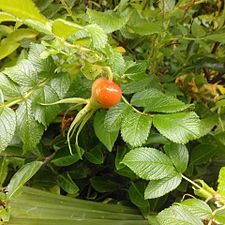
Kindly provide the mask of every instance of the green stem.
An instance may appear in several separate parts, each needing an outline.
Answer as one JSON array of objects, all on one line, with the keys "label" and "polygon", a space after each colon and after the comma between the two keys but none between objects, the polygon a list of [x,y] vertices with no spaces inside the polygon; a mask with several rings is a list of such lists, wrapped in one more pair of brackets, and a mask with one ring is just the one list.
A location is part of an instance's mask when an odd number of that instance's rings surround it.
[{"label": "green stem", "polygon": [[190,183],[194,186],[199,189],[202,189],[202,187],[190,179],[184,175],[182,173],[182,178],[189,182]]},{"label": "green stem", "polygon": [[92,105],[90,100],[89,102],[84,108],[79,111],[79,113],[78,113],[73,121],[70,126],[67,134],[67,139],[68,145],[70,152],[71,155],[73,155],[72,149],[70,141],[71,136],[71,132],[73,132],[74,128],[78,127],[76,125],[81,122],[81,121],[87,113],[91,110],[92,110]]}]

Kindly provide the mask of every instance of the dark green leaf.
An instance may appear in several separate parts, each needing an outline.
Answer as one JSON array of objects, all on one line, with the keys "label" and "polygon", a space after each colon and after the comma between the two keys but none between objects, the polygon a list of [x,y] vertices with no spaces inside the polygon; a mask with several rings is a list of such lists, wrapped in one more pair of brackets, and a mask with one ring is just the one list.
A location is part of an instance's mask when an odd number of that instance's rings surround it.
[{"label": "dark green leaf", "polygon": [[128,153],[125,156],[122,162],[126,165],[134,172],[140,177],[147,180],[156,180],[168,177],[174,174],[175,170],[172,163],[169,158],[168,156],[167,156],[163,153],[155,149],[151,148],[145,148],[141,147],[143,148],[137,148],[132,150]]},{"label": "dark green leaf", "polygon": [[79,188],[74,182],[71,178],[63,175],[59,175],[57,178],[57,182],[60,187],[66,192],[69,194],[77,194],[79,190]]},{"label": "dark green leaf", "polygon": [[96,191],[101,192],[112,192],[118,190],[120,186],[120,184],[118,183],[106,176],[97,176],[90,179],[90,181],[92,186]]},{"label": "dark green leaf", "polygon": [[89,151],[85,152],[85,157],[88,158],[86,159],[92,163],[97,164],[102,164],[104,160],[104,156],[103,154],[101,145],[97,145],[97,146]]},{"label": "dark green leaf", "polygon": [[[2,157],[1,159],[0,157],[0,187],[2,187],[5,180],[7,176],[8,172],[8,163],[9,163],[7,158],[6,157]],[[1,201],[1,196],[0,199]]]}]

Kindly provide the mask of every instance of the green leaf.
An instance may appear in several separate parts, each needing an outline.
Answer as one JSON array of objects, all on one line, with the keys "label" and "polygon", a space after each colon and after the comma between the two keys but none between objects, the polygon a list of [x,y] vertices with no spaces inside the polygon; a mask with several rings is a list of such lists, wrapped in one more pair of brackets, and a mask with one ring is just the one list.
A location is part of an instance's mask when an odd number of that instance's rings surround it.
[{"label": "green leaf", "polygon": [[95,133],[98,138],[106,147],[109,151],[112,151],[113,146],[118,136],[119,131],[108,132],[105,127],[104,124],[105,117],[106,113],[105,111],[100,111],[102,112],[97,112],[94,117],[94,129]]},{"label": "green leaf", "polygon": [[164,12],[162,13],[167,12],[171,12],[174,8],[176,4],[176,1],[174,0],[166,0],[168,1],[163,2],[165,1],[159,1],[159,5],[160,9]]},{"label": "green leaf", "polygon": [[149,23],[145,23],[137,24],[132,26],[128,26],[129,29],[128,30],[133,33],[135,33],[141,35],[149,35],[157,33],[162,33],[163,31],[163,27],[161,22],[147,22]]},{"label": "green leaf", "polygon": [[203,119],[201,119],[200,124],[200,135],[203,136],[204,136],[209,133],[218,122],[218,116],[216,115],[211,115]]},{"label": "green leaf", "polygon": [[32,0],[25,0],[21,1],[15,0],[0,0],[0,9],[9,13],[15,16],[23,19],[27,19],[27,18],[36,20],[42,23],[47,24],[47,21],[45,17],[40,13],[38,9],[35,5]]},{"label": "green leaf", "polygon": [[108,45],[104,50],[104,51],[107,56],[107,63],[111,68],[113,73],[120,76],[123,75],[125,67],[125,61],[121,53],[118,52],[114,49]]},{"label": "green leaf", "polygon": [[188,108],[191,105],[186,105],[186,104],[171,96],[166,95],[158,90],[154,89],[149,89],[141,92],[135,93],[131,100],[131,104],[132,104],[139,107],[144,107],[146,113],[147,112],[156,112],[169,113],[178,112]]},{"label": "green leaf", "polygon": [[223,207],[223,209],[216,211],[215,216],[214,214],[214,219],[217,221],[221,224],[225,224],[225,210]]},{"label": "green leaf", "polygon": [[29,53],[28,55],[28,59],[32,64],[35,68],[37,72],[44,72],[48,73],[45,75],[48,75],[45,77],[49,77],[50,74],[49,73],[54,73],[55,71],[55,66],[53,61],[52,58],[49,57],[44,59],[40,57],[45,50],[45,48],[43,45],[39,44],[32,43],[30,47]]},{"label": "green leaf", "polygon": [[16,116],[14,111],[10,108],[6,107],[2,107],[1,109],[0,107],[0,152],[4,150],[8,146],[12,139],[16,128]]},{"label": "green leaf", "polygon": [[85,27],[86,30],[90,36],[90,39],[91,37],[93,47],[97,49],[101,49],[105,47],[107,43],[107,36],[104,31],[101,27],[95,24],[91,24],[86,26]]},{"label": "green leaf", "polygon": [[102,73],[102,68],[97,65],[90,63],[86,61],[83,64],[82,68],[81,66],[81,71],[87,79],[92,80],[94,80],[98,75]]},{"label": "green leaf", "polygon": [[73,180],[69,177],[63,175],[59,175],[57,178],[57,182],[60,187],[66,192],[69,194],[77,194],[79,192],[79,188]]},{"label": "green leaf", "polygon": [[82,29],[83,29],[83,27],[77,24],[61,19],[57,19],[53,21],[52,26],[52,31],[55,35],[63,38],[67,38],[76,32]]},{"label": "green leaf", "polygon": [[225,41],[224,37],[225,33],[213,33],[215,34],[208,35],[203,38],[216,42],[225,43]]},{"label": "green leaf", "polygon": [[95,11],[91,9],[88,9],[87,12],[88,16],[89,15],[91,22],[98,24],[106,33],[111,33],[121,28],[126,24],[129,19],[130,16],[121,16],[117,13],[111,10],[106,11],[102,12]]},{"label": "green leaf", "polygon": [[151,199],[158,198],[170,192],[178,187],[182,180],[182,178],[181,174],[175,173],[174,174],[174,175],[170,177],[165,177],[159,180],[156,180],[150,181],[144,193],[145,199]]},{"label": "green leaf", "polygon": [[[148,76],[150,77],[143,78],[137,81],[130,82],[126,84],[124,84],[121,86],[124,94],[130,94],[143,91],[144,90],[153,86],[159,86],[159,84],[157,80],[157,85],[154,84],[155,80],[154,76]],[[146,97],[147,99],[147,96]]]},{"label": "green leaf", "polygon": [[5,74],[1,73],[0,74],[0,88],[5,96],[12,97],[16,97],[20,96],[21,92],[20,94],[19,86],[8,78]]},{"label": "green leaf", "polygon": [[192,198],[194,199],[189,199],[185,200],[180,203],[179,204],[187,208],[188,212],[189,211],[196,216],[202,220],[210,220],[212,217],[212,211],[208,204],[202,200],[196,199]]},{"label": "green leaf", "polygon": [[4,42],[0,44],[0,60],[6,57],[15,51],[20,45],[20,44],[16,42],[12,42],[11,40],[6,40],[8,39],[4,40]]},{"label": "green leaf", "polygon": [[220,170],[218,180],[218,185],[217,189],[218,193],[219,193],[225,197],[225,167],[222,167]]},{"label": "green leaf", "polygon": [[7,187],[9,198],[16,197],[14,196],[18,195],[21,190],[21,189],[26,182],[39,170],[43,163],[40,161],[34,161],[30,163],[28,163],[26,164],[15,173],[11,179]]},{"label": "green leaf", "polygon": [[203,225],[203,224],[199,218],[187,210],[186,207],[174,205],[164,210],[158,214],[157,218],[160,224],[165,225]]},{"label": "green leaf", "polygon": [[15,82],[21,86],[30,87],[34,87],[38,82],[39,81],[38,76],[36,69],[32,63],[28,60],[27,59],[23,59],[16,65],[15,66],[6,68],[3,72],[5,74],[11,79]]},{"label": "green leaf", "polygon": [[140,182],[132,183],[128,191],[129,197],[132,203],[140,208],[149,208],[149,202],[145,199],[144,198],[144,193],[143,195],[145,188],[145,184],[143,182],[139,181]]},{"label": "green leaf", "polygon": [[152,122],[152,118],[148,115],[146,115],[133,111],[133,109],[130,109],[130,110],[126,115],[122,122],[121,132],[123,140],[133,146],[140,146],[147,140],[151,127]]},{"label": "green leaf", "polygon": [[10,14],[5,12],[0,12],[0,22],[12,21],[16,21],[17,19],[17,18]]},{"label": "green leaf", "polygon": [[155,115],[153,119],[153,123],[159,132],[170,140],[176,143],[179,143],[184,144],[191,140],[193,140],[199,137],[200,135],[200,121],[197,115],[193,112],[184,112],[180,113],[164,115]]},{"label": "green leaf", "polygon": [[119,103],[112,107],[108,110],[105,117],[104,124],[106,128],[109,132],[116,131],[118,131],[120,129],[121,125],[123,119],[126,114],[127,110],[128,112],[129,107],[128,105],[122,102]]},{"label": "green leaf", "polygon": [[184,173],[187,168],[189,159],[189,154],[188,150],[185,145],[178,144],[172,143],[165,145],[165,147],[164,148],[166,153],[169,157],[173,163],[177,171],[181,173]]},{"label": "green leaf", "polygon": [[211,144],[203,143],[202,143],[193,148],[191,152],[190,159],[190,164],[193,165],[199,165],[204,163],[208,161],[216,154],[215,150],[216,146]]},{"label": "green leaf", "polygon": [[35,118],[38,122],[43,124],[46,127],[55,119],[60,109],[59,105],[56,105],[44,106],[39,103],[43,103],[46,104],[55,102],[59,100],[58,96],[54,89],[51,87],[47,85],[45,85],[45,86],[35,90],[32,95],[32,110]]},{"label": "green leaf", "polygon": [[[2,157],[1,159],[0,157],[0,187],[2,187],[5,180],[8,174],[8,166],[9,162],[7,158],[6,160],[6,157]],[[0,200],[1,202],[1,198],[0,196]]]},{"label": "green leaf", "polygon": [[56,74],[58,75],[50,81],[50,85],[57,94],[61,100],[62,99],[66,96],[66,95],[70,87],[71,83],[71,79],[69,74],[67,73],[58,73],[60,74]]},{"label": "green leaf", "polygon": [[197,23],[196,19],[195,19],[192,24],[191,29],[192,34],[196,37],[201,37],[206,35],[206,33],[204,29],[201,25]]},{"label": "green leaf", "polygon": [[66,146],[62,148],[57,151],[54,157],[54,159],[50,162],[57,166],[62,167],[69,166],[73,164],[78,161],[79,161],[80,158],[79,157],[77,153],[76,153],[72,155],[69,152],[69,150],[67,146]]},{"label": "green leaf", "polygon": [[125,156],[122,162],[123,163],[127,166],[136,174],[140,177],[147,180],[156,180],[168,177],[174,174],[175,170],[172,163],[169,158],[168,156],[167,156],[163,153],[155,149],[151,148],[147,148],[141,147],[143,148],[136,148],[132,150],[128,153]]},{"label": "green leaf", "polygon": [[124,76],[128,77],[130,79],[135,80],[136,76],[138,78],[140,76],[144,74],[145,74],[146,68],[147,70],[147,65],[146,61],[144,61],[136,63],[130,67],[124,72]]},{"label": "green leaf", "polygon": [[101,146],[103,145],[99,144],[101,145],[98,145],[89,151],[85,152],[85,156],[89,162],[96,164],[102,164],[104,161],[104,156],[102,151],[102,147]]},{"label": "green leaf", "polygon": [[90,180],[90,182],[93,188],[97,191],[102,193],[107,192],[112,192],[118,190],[120,187],[120,183],[116,182],[109,177],[107,176],[95,176],[97,177],[92,177]]},{"label": "green leaf", "polygon": [[24,144],[23,147],[24,150],[30,150],[36,147],[36,146],[39,142],[42,136],[44,130],[42,125],[38,124],[38,122],[36,122],[31,108],[31,100],[27,100],[23,102],[22,102],[19,107],[16,111],[17,121],[17,132],[23,143]]}]

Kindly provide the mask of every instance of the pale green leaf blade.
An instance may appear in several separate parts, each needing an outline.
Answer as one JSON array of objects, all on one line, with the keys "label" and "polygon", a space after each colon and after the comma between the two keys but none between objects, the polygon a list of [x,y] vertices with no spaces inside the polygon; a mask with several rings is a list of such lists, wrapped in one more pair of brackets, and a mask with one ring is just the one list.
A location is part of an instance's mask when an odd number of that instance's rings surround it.
[{"label": "pale green leaf blade", "polygon": [[12,21],[16,21],[17,20],[16,17],[8,13],[4,12],[0,12],[0,22]]},{"label": "pale green leaf blade", "polygon": [[151,127],[152,121],[152,117],[148,116],[150,115],[145,115],[140,113],[134,112],[133,109],[130,109],[129,113],[128,111],[125,118],[123,119],[121,128],[121,132],[123,140],[133,146],[140,146],[147,140]]},{"label": "pale green leaf blade", "polygon": [[158,214],[157,218],[160,224],[163,225],[203,225],[203,224],[199,218],[187,210],[185,207],[174,205],[164,210]]},{"label": "pale green leaf blade", "polygon": [[184,202],[178,203],[183,206],[186,207],[188,211],[189,211],[193,214],[199,218],[203,220],[210,220],[212,217],[212,210],[207,203],[201,200],[194,198],[193,199],[189,199],[182,201]]},{"label": "pale green leaf blade", "polygon": [[92,46],[97,49],[101,49],[105,47],[107,43],[107,36],[103,29],[99,26],[95,24],[92,24],[85,26],[85,29],[88,33],[92,41]]},{"label": "pale green leaf blade", "polygon": [[178,143],[184,144],[191,140],[197,139],[200,135],[200,121],[198,115],[193,112],[184,112],[180,113],[164,115],[155,115],[153,119],[153,123],[159,132],[173,142]]},{"label": "pale green leaf blade", "polygon": [[125,156],[122,162],[123,163],[127,166],[136,174],[140,177],[147,180],[156,180],[173,175],[175,171],[175,170],[172,163],[168,157],[163,153],[158,150],[151,148],[141,147],[143,148],[136,148],[132,150],[128,153]]},{"label": "pale green leaf blade", "polygon": [[77,24],[61,19],[57,19],[53,21],[52,26],[52,30],[53,34],[54,34],[59,37],[66,38],[67,38],[76,32],[82,29],[83,29],[83,27]]},{"label": "pale green leaf blade", "polygon": [[10,198],[14,197],[14,196],[18,195],[18,194],[25,183],[39,170],[43,163],[40,161],[34,161],[30,163],[28,163],[26,164],[15,173],[11,179],[9,185],[8,183],[7,189],[9,197]]},{"label": "pale green leaf blade", "polygon": [[158,198],[172,191],[178,187],[182,180],[182,178],[181,174],[179,174],[175,173],[172,177],[166,177],[159,180],[156,180],[150,181],[144,193],[145,199],[151,199]]},{"label": "pale green leaf blade", "polygon": [[225,197],[225,167],[222,167],[220,170],[218,180],[218,185],[217,189],[218,193],[219,193],[223,196]]},{"label": "pale green leaf blade", "polygon": [[89,9],[88,8],[87,13],[89,16],[92,23],[96,23],[97,24],[107,33],[111,33],[123,27],[128,21],[130,16],[121,16],[117,13],[110,10],[104,12],[100,12],[92,10],[93,9]]},{"label": "pale green leaf blade", "polygon": [[54,120],[60,110],[60,109],[59,105],[41,105],[40,103],[48,104],[49,103],[55,102],[59,100],[59,98],[57,94],[53,88],[47,85],[45,85],[45,86],[35,90],[32,95],[32,110],[35,118],[38,122],[43,124],[46,127]]},{"label": "pale green leaf blade", "polygon": [[36,146],[39,142],[42,136],[44,129],[42,125],[41,125],[36,121],[35,120],[31,107],[31,100],[27,100],[20,104],[19,108],[16,110],[17,122],[17,132],[23,143],[24,144],[23,147],[24,150],[30,150],[36,147]]},{"label": "pale green leaf blade", "polygon": [[12,139],[16,128],[16,116],[14,111],[10,108],[6,107],[2,107],[1,109],[0,107],[0,152],[4,150],[8,146]]},{"label": "pale green leaf blade", "polygon": [[0,45],[0,60],[6,57],[15,51],[20,45],[21,44],[17,42],[13,42],[10,40],[5,40],[3,44]]},{"label": "pale green leaf blade", "polygon": [[21,92],[20,94],[19,86],[8,78],[5,74],[1,73],[0,74],[0,88],[5,96],[12,97],[16,97],[20,96]]},{"label": "pale green leaf blade", "polygon": [[214,219],[217,221],[221,224],[225,224],[225,210],[223,207],[223,209],[216,211],[215,216],[214,214]]},{"label": "pale green leaf blade", "polygon": [[54,73],[55,69],[55,66],[53,61],[52,58],[48,57],[49,58],[41,58],[41,56],[45,50],[45,47],[41,44],[32,43],[30,46],[29,54],[28,55],[28,59],[32,64],[35,68],[37,72],[46,72],[46,77],[49,77],[49,73]]},{"label": "pale green leaf blade", "polygon": [[185,145],[178,144],[174,143],[166,144],[164,148],[166,153],[169,157],[173,163],[177,171],[181,173],[185,172],[186,168],[187,169],[189,158],[189,154],[188,150]]},{"label": "pale green leaf blade", "polygon": [[50,85],[54,90],[56,92],[60,99],[63,99],[66,95],[66,94],[68,91],[70,87],[71,83],[71,79],[69,74],[67,73],[58,73],[56,77],[51,80]]},{"label": "pale green leaf blade", "polygon": [[44,24],[48,23],[47,22],[47,19],[40,13],[38,9],[35,5],[32,0],[25,0],[21,1],[15,0],[0,0],[0,9],[9,13],[15,16],[23,19],[27,19],[28,18],[36,20]]},{"label": "pale green leaf blade", "polygon": [[130,107],[126,104],[122,102],[119,103],[112,107],[107,111],[105,119],[104,124],[106,128],[109,132],[114,131],[116,131],[120,129],[122,120],[129,108]]},{"label": "pale green leaf blade", "polygon": [[104,123],[106,112],[104,111],[100,112],[97,112],[94,117],[94,129],[95,133],[98,138],[106,147],[109,151],[112,151],[113,146],[118,136],[119,131],[108,132],[105,127],[104,124]]},{"label": "pale green leaf blade", "polygon": [[11,79],[15,82],[21,86],[30,87],[34,87],[38,82],[38,75],[36,69],[32,63],[28,60],[27,59],[23,59],[16,65],[15,66],[6,68],[3,72],[5,74]]}]

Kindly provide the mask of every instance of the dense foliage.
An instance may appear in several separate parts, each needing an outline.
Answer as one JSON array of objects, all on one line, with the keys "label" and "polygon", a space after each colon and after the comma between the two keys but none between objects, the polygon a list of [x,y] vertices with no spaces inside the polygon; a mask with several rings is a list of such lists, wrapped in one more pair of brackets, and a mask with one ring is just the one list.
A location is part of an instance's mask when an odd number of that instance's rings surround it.
[{"label": "dense foliage", "polygon": [[[0,217],[3,224],[10,224],[10,215],[17,219],[16,209],[10,210],[11,205],[19,207],[23,198],[19,197],[24,185],[54,193],[87,200],[115,203],[138,208],[146,220],[133,224],[170,225],[182,225],[225,224],[225,47],[225,30],[224,26],[225,12],[224,0],[100,0],[96,1],[64,0],[0,0],[0,60],[0,187]],[[104,77],[104,82],[113,82],[113,88],[122,89],[122,99],[120,93],[113,96],[105,91],[94,94],[92,83],[100,77]],[[73,210],[70,203],[66,201],[63,217]],[[132,209],[124,208],[130,212],[127,216],[127,225],[132,224]],[[42,194],[38,192],[26,192],[31,195],[36,193],[38,199]],[[48,220],[47,214],[42,213],[43,219]],[[34,224],[28,215],[29,225]],[[81,209],[88,210],[86,204]],[[51,206],[53,211],[56,200]],[[22,220],[15,222],[22,225]],[[133,216],[139,220],[138,214]]]}]

